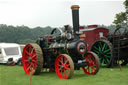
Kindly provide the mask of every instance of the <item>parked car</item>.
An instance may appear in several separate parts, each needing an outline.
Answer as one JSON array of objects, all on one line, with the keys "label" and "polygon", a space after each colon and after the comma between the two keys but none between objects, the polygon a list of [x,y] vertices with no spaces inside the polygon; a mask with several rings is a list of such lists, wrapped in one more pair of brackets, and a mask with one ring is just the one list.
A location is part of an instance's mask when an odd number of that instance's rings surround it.
[{"label": "parked car", "polygon": [[0,43],[0,63],[2,64],[15,65],[15,64],[22,65],[22,55],[20,47],[21,46],[15,43]]}]

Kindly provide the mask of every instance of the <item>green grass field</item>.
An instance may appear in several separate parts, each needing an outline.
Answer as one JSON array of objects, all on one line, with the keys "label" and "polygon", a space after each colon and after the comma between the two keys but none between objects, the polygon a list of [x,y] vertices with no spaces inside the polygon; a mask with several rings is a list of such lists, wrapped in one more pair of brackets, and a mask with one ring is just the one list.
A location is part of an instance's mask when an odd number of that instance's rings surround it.
[{"label": "green grass field", "polygon": [[[113,68],[101,68],[98,74],[96,75],[85,75],[82,70],[76,71],[74,73],[73,77],[70,79],[65,80],[63,79],[59,79],[56,74],[55,72],[42,72],[40,75],[36,76],[32,76],[32,84],[30,85],[128,85],[128,66],[126,66],[122,68],[122,71],[120,71],[119,67]],[[24,73],[22,66],[10,66],[0,65],[0,85],[29,85],[29,76]]]}]

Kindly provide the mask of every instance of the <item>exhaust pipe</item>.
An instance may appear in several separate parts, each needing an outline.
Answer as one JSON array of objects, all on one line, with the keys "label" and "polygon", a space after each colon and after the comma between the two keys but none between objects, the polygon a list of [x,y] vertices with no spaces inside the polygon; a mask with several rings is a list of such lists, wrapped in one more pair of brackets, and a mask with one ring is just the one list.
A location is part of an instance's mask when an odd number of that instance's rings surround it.
[{"label": "exhaust pipe", "polygon": [[73,28],[75,35],[79,33],[79,8],[81,8],[77,5],[73,5],[71,6],[72,12],[72,16],[73,24]]}]

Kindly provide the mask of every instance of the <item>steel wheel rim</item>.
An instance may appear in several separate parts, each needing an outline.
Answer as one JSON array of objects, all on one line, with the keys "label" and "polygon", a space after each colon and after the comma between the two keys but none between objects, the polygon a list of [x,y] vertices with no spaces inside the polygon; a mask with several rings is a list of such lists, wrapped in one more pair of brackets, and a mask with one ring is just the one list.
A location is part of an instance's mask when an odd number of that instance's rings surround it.
[{"label": "steel wheel rim", "polygon": [[98,65],[97,60],[93,54],[89,53],[88,52],[85,56],[85,59],[88,63],[88,65],[84,67],[82,67],[83,70],[85,74],[92,75],[96,74],[97,73],[97,69],[99,69]]},{"label": "steel wheel rim", "polygon": [[69,61],[65,55],[61,55],[57,57],[55,64],[55,70],[59,78],[63,79],[67,79],[71,77],[72,76],[71,65],[70,61]]},{"label": "steel wheel rim", "polygon": [[92,51],[94,52],[99,56],[101,65],[103,67],[109,65],[111,60],[111,50],[109,46],[104,42],[103,41],[99,41],[95,43],[92,47]]},{"label": "steel wheel rim", "polygon": [[31,75],[29,74],[33,75],[37,66],[37,59],[36,52],[32,45],[31,44],[27,44],[24,49],[23,52],[23,56],[22,61],[24,70],[27,75]]}]

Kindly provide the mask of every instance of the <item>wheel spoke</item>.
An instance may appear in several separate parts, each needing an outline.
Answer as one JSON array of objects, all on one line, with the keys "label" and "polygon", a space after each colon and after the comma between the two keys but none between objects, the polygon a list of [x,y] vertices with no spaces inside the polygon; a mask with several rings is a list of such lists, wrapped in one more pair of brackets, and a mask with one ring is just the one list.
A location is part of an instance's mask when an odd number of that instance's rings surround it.
[{"label": "wheel spoke", "polygon": [[30,56],[30,54],[26,49],[25,53],[29,56]]},{"label": "wheel spoke", "polygon": [[91,56],[89,56],[89,61],[91,61]]},{"label": "wheel spoke", "polygon": [[32,62],[31,65],[31,69],[35,69],[35,66]]},{"label": "wheel spoke", "polygon": [[104,44],[102,50],[103,52],[104,50],[104,49],[106,46],[106,44]]},{"label": "wheel spoke", "polygon": [[70,74],[70,69],[66,69],[68,70],[68,74]]},{"label": "wheel spoke", "polygon": [[95,53],[99,54],[99,51],[93,50]]},{"label": "wheel spoke", "polygon": [[105,54],[112,54],[109,52],[107,53]]},{"label": "wheel spoke", "polygon": [[94,72],[96,72],[96,68],[94,68]]},{"label": "wheel spoke", "polygon": [[30,46],[29,48],[29,52],[31,55],[32,47],[33,46]]},{"label": "wheel spoke", "polygon": [[105,59],[104,58],[104,63],[108,64],[107,63],[107,60]]},{"label": "wheel spoke", "polygon": [[32,62],[37,63],[37,61],[33,59],[32,58]]},{"label": "wheel spoke", "polygon": [[29,71],[31,66],[27,67],[27,69],[25,70]]},{"label": "wheel spoke", "polygon": [[94,48],[98,51],[100,50],[95,46],[92,48]]},{"label": "wheel spoke", "polygon": [[96,67],[97,67],[97,64],[92,65]]},{"label": "wheel spoke", "polygon": [[58,64],[59,67],[63,66],[59,64]]},{"label": "wheel spoke", "polygon": [[106,59],[109,64],[110,60],[106,58]]},{"label": "wheel spoke", "polygon": [[70,68],[70,64],[67,64],[67,67]]},{"label": "wheel spoke", "polygon": [[31,57],[32,59],[36,57],[36,54]]},{"label": "wheel spoke", "polygon": [[104,50],[108,49],[109,47],[105,42],[105,46]]},{"label": "wheel spoke", "polygon": [[101,62],[102,65],[103,61],[103,59],[102,57],[100,62]]},{"label": "wheel spoke", "polygon": [[100,58],[100,62],[102,62],[102,58]]},{"label": "wheel spoke", "polygon": [[67,77],[67,74],[65,69],[64,72],[64,76]]},{"label": "wheel spoke", "polygon": [[94,67],[92,65],[91,68],[92,72],[94,69]]},{"label": "wheel spoke", "polygon": [[58,61],[62,64],[63,64],[63,61],[61,60]]},{"label": "wheel spoke", "polygon": [[34,50],[34,49],[33,47],[30,53],[32,54]]},{"label": "wheel spoke", "polygon": [[91,56],[90,54],[86,56],[88,57],[86,58],[87,60],[91,61],[92,54]]},{"label": "wheel spoke", "polygon": [[93,63],[97,62],[95,61],[97,60],[93,60]]},{"label": "wheel spoke", "polygon": [[101,51],[100,45],[99,47],[99,51]]},{"label": "wheel spoke", "polygon": [[64,64],[64,59],[63,58],[65,57],[62,57],[61,60],[62,64]]},{"label": "wheel spoke", "polygon": [[106,60],[105,58],[105,63],[108,64],[107,58]]},{"label": "wheel spoke", "polygon": [[87,69],[89,73],[90,72],[89,67],[88,65]]},{"label": "wheel spoke", "polygon": [[70,64],[66,64],[65,69],[66,67],[66,70],[70,69]]},{"label": "wheel spoke", "polygon": [[104,58],[102,61],[102,64],[104,64],[105,60],[104,62]]},{"label": "wheel spoke", "polygon": [[64,63],[65,65],[68,61],[65,57],[65,63]]},{"label": "wheel spoke", "polygon": [[110,58],[110,56],[104,55],[106,58]]},{"label": "wheel spoke", "polygon": [[63,61],[63,57],[58,61],[63,65],[64,64]]},{"label": "wheel spoke", "polygon": [[28,62],[28,60],[23,60],[24,62]]},{"label": "wheel spoke", "polygon": [[108,49],[103,52],[105,53],[109,51],[111,50],[109,49]]},{"label": "wheel spoke", "polygon": [[[99,41],[99,46],[102,47],[101,41],[100,43]],[[102,49],[101,50],[102,52]]]}]

